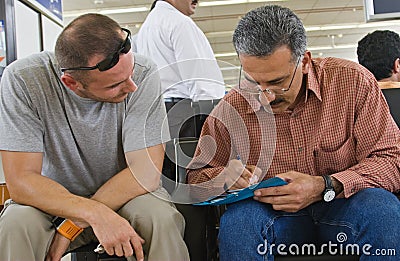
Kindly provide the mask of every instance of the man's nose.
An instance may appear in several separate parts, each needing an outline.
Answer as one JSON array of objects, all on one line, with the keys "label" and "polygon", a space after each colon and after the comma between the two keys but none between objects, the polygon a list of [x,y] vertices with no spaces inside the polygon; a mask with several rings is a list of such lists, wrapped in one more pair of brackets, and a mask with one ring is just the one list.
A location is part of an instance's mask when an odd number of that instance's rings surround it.
[{"label": "man's nose", "polygon": [[123,89],[127,92],[133,92],[137,90],[138,88],[136,84],[134,82],[132,78],[129,78],[128,82],[125,88]]}]

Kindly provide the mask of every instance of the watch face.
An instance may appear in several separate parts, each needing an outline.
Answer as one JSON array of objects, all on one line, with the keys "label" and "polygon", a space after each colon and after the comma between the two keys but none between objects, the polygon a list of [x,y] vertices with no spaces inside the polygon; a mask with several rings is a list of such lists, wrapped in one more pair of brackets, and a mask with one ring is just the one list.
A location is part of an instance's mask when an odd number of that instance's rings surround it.
[{"label": "watch face", "polygon": [[325,192],[323,197],[325,202],[329,202],[333,200],[334,199],[336,195],[334,191],[332,190],[327,191]]}]

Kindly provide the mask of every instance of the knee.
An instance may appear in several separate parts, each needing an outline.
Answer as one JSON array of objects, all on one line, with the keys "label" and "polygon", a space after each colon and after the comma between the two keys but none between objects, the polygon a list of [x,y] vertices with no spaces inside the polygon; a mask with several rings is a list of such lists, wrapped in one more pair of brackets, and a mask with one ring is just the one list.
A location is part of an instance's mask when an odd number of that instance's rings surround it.
[{"label": "knee", "polygon": [[388,214],[400,214],[400,202],[398,198],[392,193],[386,190],[378,188],[369,188],[361,191],[354,195],[355,199],[354,201],[360,210],[360,211],[364,210],[370,213],[378,213],[382,216]]},{"label": "knee", "polygon": [[231,227],[233,229],[237,227],[251,229],[249,228],[259,227],[260,224],[268,212],[264,209],[268,206],[253,200],[246,200],[244,201],[238,202],[229,206],[228,208],[221,218],[220,223],[220,227],[221,231],[226,229],[230,230]]},{"label": "knee", "polygon": [[184,231],[185,223],[184,217],[183,216],[176,208],[171,205],[166,203],[167,204],[160,204],[157,208],[157,210],[147,212],[148,219],[151,220],[153,224],[157,224],[157,226],[162,227],[165,229],[174,227],[178,227],[182,232]]},{"label": "knee", "polygon": [[158,198],[151,195],[147,195],[140,199],[127,204],[120,213],[123,217],[130,221],[133,227],[161,227],[165,229],[177,227],[184,232],[185,223],[184,219],[180,212],[170,203]]},{"label": "knee", "polygon": [[0,235],[4,236],[11,233],[14,235],[22,233],[30,234],[34,235],[39,230],[46,229],[46,225],[50,231],[51,227],[50,216],[46,217],[47,215],[39,210],[35,208],[28,206],[24,206],[12,204],[6,208],[4,212],[0,218]]},{"label": "knee", "polygon": [[361,214],[365,220],[369,220],[373,223],[373,220],[379,220],[379,223],[385,222],[383,223],[389,224],[392,222],[397,222],[400,218],[400,202],[398,198],[392,193],[383,189],[377,188],[369,188],[361,191],[354,195],[354,199],[353,204],[358,210],[357,212]]}]

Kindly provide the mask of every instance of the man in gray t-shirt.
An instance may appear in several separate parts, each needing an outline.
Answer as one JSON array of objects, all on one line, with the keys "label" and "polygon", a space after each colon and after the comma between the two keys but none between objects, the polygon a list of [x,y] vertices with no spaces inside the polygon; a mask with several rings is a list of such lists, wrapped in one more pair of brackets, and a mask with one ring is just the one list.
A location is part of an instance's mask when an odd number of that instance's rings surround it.
[{"label": "man in gray t-shirt", "polygon": [[66,251],[93,241],[100,242],[108,254],[148,260],[189,260],[188,252],[183,240],[184,220],[173,204],[167,201],[168,193],[159,185],[164,152],[163,145],[169,138],[165,108],[161,98],[160,81],[156,66],[146,58],[131,52],[130,32],[106,16],[95,14],[87,14],[77,18],[64,29],[57,40],[55,53],[43,52],[15,62],[6,68],[1,82],[0,93],[0,147],[6,180],[12,200],[8,201],[0,217],[0,260],[59,260]]}]

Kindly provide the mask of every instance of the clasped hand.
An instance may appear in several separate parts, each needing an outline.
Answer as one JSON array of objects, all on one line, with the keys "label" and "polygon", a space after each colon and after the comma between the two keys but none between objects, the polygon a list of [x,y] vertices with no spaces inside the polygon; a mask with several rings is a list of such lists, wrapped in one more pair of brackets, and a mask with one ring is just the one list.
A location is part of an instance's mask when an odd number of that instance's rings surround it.
[{"label": "clasped hand", "polygon": [[321,176],[314,176],[294,171],[287,172],[276,175],[289,183],[287,185],[267,188],[259,189],[254,192],[254,199],[260,202],[272,204],[273,209],[288,212],[296,212],[304,208],[317,201],[321,200],[322,191],[324,190],[324,182]]},{"label": "clasped hand", "polygon": [[[128,257],[135,254],[137,260],[144,260],[144,255],[142,246],[145,241],[136,232],[132,227],[129,222],[110,209],[107,211],[103,211],[102,215],[97,215],[91,225],[94,232],[97,238],[104,248],[107,254]],[[69,246],[70,242],[67,238],[56,232],[46,257],[46,261],[59,261]],[[79,222],[74,222],[84,228],[90,225],[84,224]]]}]

